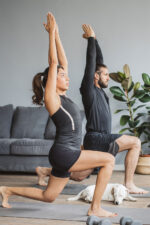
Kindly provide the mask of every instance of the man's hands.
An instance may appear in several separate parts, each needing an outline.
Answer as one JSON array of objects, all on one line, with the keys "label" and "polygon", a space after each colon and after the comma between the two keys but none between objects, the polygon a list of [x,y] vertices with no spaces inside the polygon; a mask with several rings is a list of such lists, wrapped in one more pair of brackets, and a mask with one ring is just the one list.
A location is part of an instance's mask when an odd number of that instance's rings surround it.
[{"label": "man's hands", "polygon": [[48,12],[47,17],[47,24],[43,23],[44,26],[47,32],[49,33],[56,32],[54,31],[58,30],[56,23],[55,18],[52,13]]},{"label": "man's hands", "polygon": [[89,25],[83,24],[82,26],[83,32],[84,30],[83,38],[88,39],[89,37],[93,37],[96,38],[95,34],[91,26]]}]

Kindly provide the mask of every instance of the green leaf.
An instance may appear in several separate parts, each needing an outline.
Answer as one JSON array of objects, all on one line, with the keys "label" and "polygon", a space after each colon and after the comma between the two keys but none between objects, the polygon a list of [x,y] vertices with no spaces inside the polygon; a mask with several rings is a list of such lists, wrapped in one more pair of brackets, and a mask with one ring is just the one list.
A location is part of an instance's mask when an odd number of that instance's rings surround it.
[{"label": "green leaf", "polygon": [[128,110],[127,111],[129,110],[127,109],[119,109],[114,112],[116,114],[122,111]]},{"label": "green leaf", "polygon": [[125,96],[125,95],[122,90],[118,87],[116,86],[114,86],[110,88],[110,90],[115,96],[119,96],[120,97]]},{"label": "green leaf", "polygon": [[149,102],[150,100],[150,96],[147,94],[146,94],[141,98],[138,100],[144,103],[145,102]]},{"label": "green leaf", "polygon": [[140,86],[148,93],[150,92],[150,87],[145,86],[147,85],[142,86],[144,85]]},{"label": "green leaf", "polygon": [[120,122],[121,127],[122,126],[126,125],[130,118],[131,117],[127,115],[123,115],[122,117],[121,115]]},{"label": "green leaf", "polygon": [[140,121],[140,120],[133,121],[129,120],[128,123],[131,128],[135,128],[138,124]]},{"label": "green leaf", "polygon": [[147,116],[147,113],[138,113],[136,117],[135,116],[135,120],[136,120],[141,117],[143,116]]},{"label": "green leaf", "polygon": [[136,99],[133,100],[128,103],[128,105],[133,106],[135,104],[136,100]]},{"label": "green leaf", "polygon": [[119,75],[118,77],[118,73],[109,73],[110,78],[115,81],[119,83],[123,82],[122,81],[122,79],[120,79]]},{"label": "green leaf", "polygon": [[130,77],[123,80],[121,84],[124,90],[126,90],[130,89],[130,88],[132,84],[132,78],[130,75]]},{"label": "green leaf", "polygon": [[140,82],[136,82],[134,86],[134,94],[140,87]]},{"label": "green leaf", "polygon": [[139,98],[139,99],[143,97],[145,95],[145,91],[143,90],[136,90],[135,95],[134,93],[134,97]]},{"label": "green leaf", "polygon": [[130,88],[128,89],[128,93],[132,90],[134,86],[134,82],[132,81]]},{"label": "green leaf", "polygon": [[144,73],[142,75],[143,80],[146,85],[150,86],[150,78],[148,74]]},{"label": "green leaf", "polygon": [[120,129],[119,134],[125,133],[124,132],[127,130],[129,130],[129,128],[125,128],[121,130]]},{"label": "green leaf", "polygon": [[122,98],[124,97],[115,96],[116,95],[113,96],[114,98],[115,99],[122,102],[126,102],[126,99]]},{"label": "green leaf", "polygon": [[126,76],[124,73],[120,72],[118,72],[118,75],[122,81],[123,80],[127,77]]},{"label": "green leaf", "polygon": [[148,122],[144,122],[140,125],[144,127],[150,128],[150,123]]},{"label": "green leaf", "polygon": [[146,105],[144,104],[145,105],[140,105],[137,107],[133,109],[133,113],[134,112],[140,108],[144,107]]},{"label": "green leaf", "polygon": [[123,68],[124,73],[126,76],[126,78],[128,78],[132,75],[130,75],[130,70],[128,65],[126,63]]}]

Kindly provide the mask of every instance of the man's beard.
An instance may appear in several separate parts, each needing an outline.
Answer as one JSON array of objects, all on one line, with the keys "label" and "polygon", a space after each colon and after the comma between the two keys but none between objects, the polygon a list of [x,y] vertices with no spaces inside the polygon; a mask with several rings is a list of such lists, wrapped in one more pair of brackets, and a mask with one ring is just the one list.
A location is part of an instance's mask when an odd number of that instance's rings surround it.
[{"label": "man's beard", "polygon": [[101,88],[107,88],[108,86],[108,84],[104,84],[99,78],[98,83]]}]

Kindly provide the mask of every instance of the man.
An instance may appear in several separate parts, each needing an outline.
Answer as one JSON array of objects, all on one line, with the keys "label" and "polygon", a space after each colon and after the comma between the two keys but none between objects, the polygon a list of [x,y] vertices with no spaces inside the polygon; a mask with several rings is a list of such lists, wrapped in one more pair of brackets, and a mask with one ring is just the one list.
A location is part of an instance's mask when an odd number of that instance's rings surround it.
[{"label": "man", "polygon": [[[86,64],[84,76],[82,81],[80,90],[87,120],[86,129],[86,134],[84,138],[84,149],[95,150],[103,151],[108,152],[115,156],[119,152],[126,150],[128,150],[125,160],[125,177],[124,184],[128,189],[130,193],[146,193],[148,192],[140,188],[136,187],[133,181],[133,178],[139,155],[141,147],[141,141],[136,137],[125,135],[111,134],[111,114],[109,104],[109,100],[106,94],[103,89],[108,87],[108,83],[110,79],[108,69],[106,65],[104,65],[102,53],[95,36],[95,34],[91,26],[84,24],[82,27],[84,32],[83,37],[88,40],[87,54],[86,59]],[[87,171],[72,173],[72,179],[78,180],[82,180],[90,174],[91,174],[92,170],[87,170]]]}]

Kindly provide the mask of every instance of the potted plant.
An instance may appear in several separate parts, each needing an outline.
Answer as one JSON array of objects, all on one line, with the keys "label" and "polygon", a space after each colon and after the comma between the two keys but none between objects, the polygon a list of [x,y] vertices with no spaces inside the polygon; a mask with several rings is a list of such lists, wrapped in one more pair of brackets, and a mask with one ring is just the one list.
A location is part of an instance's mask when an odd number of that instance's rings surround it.
[{"label": "potted plant", "polygon": [[[142,142],[142,146],[150,141],[150,123],[148,119],[150,115],[150,108],[147,104],[150,100],[150,76],[144,73],[143,72],[142,77],[144,84],[142,85],[138,82],[134,83],[132,80],[132,76],[131,76],[129,67],[126,63],[123,68],[123,73],[121,72],[114,73],[110,73],[110,77],[116,82],[120,83],[122,87],[116,86],[114,86],[109,89],[112,93],[114,98],[119,101],[123,102],[125,107],[121,109],[116,110],[115,114],[116,113],[125,112],[125,114],[121,115],[120,121],[120,125],[126,127],[122,129],[121,129],[119,133],[123,133],[128,131],[129,134],[135,136],[139,138],[144,135],[144,139]],[[137,173],[148,174],[150,174],[150,153],[145,155],[142,149],[141,150],[141,154],[140,154],[136,170]],[[142,109],[142,113],[138,111]]]}]

